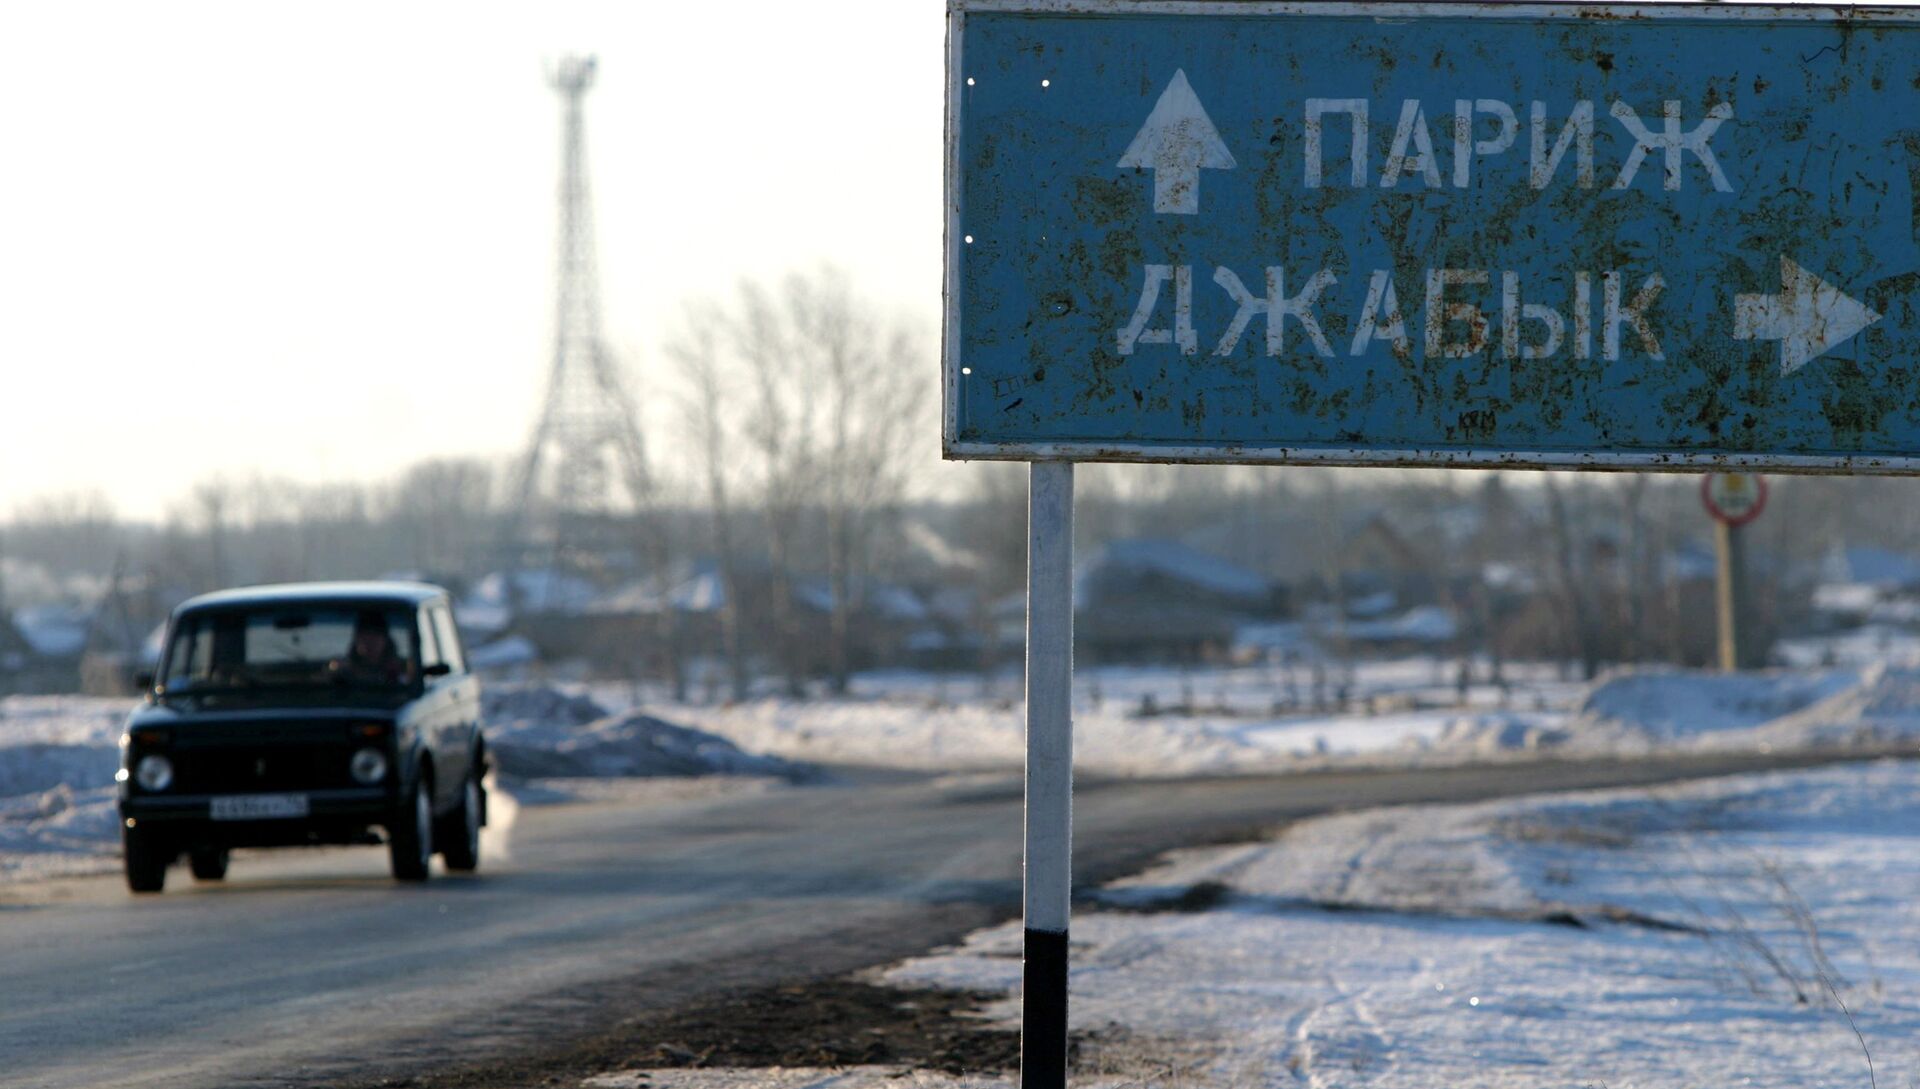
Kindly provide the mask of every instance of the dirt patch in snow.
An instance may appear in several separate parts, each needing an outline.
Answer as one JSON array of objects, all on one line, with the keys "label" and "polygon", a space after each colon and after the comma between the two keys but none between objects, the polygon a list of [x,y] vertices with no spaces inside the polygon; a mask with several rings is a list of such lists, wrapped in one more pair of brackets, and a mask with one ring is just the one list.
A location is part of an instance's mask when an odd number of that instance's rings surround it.
[{"label": "dirt patch in snow", "polygon": [[588,1077],[646,1070],[702,1068],[846,1067],[880,1064],[956,1075],[1017,1070],[1019,1057],[1018,1032],[992,1026],[980,1017],[982,1007],[1001,996],[933,988],[898,988],[843,978],[762,988],[638,1018],[559,1052],[499,1061],[419,1077],[391,1078],[364,1084],[422,1089],[494,1089],[579,1084]]},{"label": "dirt patch in snow", "polygon": [[1190,885],[1169,887],[1135,887],[1122,890],[1096,889],[1097,895],[1082,897],[1090,906],[1102,910],[1134,914],[1190,914],[1217,909],[1232,895],[1232,888],[1223,881],[1203,880]]},{"label": "dirt patch in snow", "polygon": [[1017,1032],[988,1026],[976,1016],[982,1005],[1001,996],[920,988],[903,990],[852,980],[835,980],[761,990],[736,999],[681,1011],[635,1033],[627,1067],[747,1067],[897,1064],[955,1074],[1018,1068],[1019,1040]]}]

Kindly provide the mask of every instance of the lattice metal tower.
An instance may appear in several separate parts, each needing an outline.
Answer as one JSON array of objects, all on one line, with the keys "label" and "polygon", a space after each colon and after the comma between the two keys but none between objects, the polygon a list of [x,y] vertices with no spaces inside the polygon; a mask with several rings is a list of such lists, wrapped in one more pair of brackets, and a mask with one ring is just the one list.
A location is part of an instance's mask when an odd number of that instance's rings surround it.
[{"label": "lattice metal tower", "polygon": [[543,562],[584,573],[604,570],[619,555],[632,556],[635,541],[632,517],[645,506],[651,485],[633,403],[603,338],[594,232],[584,145],[583,100],[594,79],[596,63],[592,55],[562,58],[549,73],[549,83],[562,98],[563,120],[553,351],[544,404],[519,471],[509,537],[516,562]]}]

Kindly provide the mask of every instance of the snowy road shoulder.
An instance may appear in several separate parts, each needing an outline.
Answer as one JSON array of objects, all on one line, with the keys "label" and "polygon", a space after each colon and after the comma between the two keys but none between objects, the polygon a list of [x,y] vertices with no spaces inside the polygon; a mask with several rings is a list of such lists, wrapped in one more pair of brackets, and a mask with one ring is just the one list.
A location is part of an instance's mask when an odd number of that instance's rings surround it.
[{"label": "snowy road shoulder", "polygon": [[[1148,871],[1090,892],[1073,919],[1073,1029],[1082,1042],[1073,1082],[1083,1087],[1162,1086],[1201,1089],[1252,1086],[1678,1089],[1912,1084],[1920,1058],[1920,762],[1892,762],[1744,776],[1653,789],[1538,796],[1478,804],[1380,809],[1302,821],[1271,842],[1176,852]],[[897,965],[871,977],[893,986],[1001,995],[983,1009],[989,1027],[1017,1027],[1022,931],[1016,922],[974,933],[961,946]],[[874,1089],[903,1084],[942,1089],[1012,1085],[1011,1075],[954,1077],[900,1064],[807,1069],[658,1069],[607,1074],[586,1085],[710,1089],[755,1084]]]},{"label": "snowy road shoulder", "polygon": [[[1099,891],[1074,919],[1074,1026],[1134,1079],[1160,1062],[1165,1084],[1229,1086],[1298,1078],[1313,1086],[1794,1086],[1868,1083],[1869,1052],[1881,1084],[1904,1084],[1920,1070],[1920,764],[1890,763],[1750,776],[1648,791],[1611,791],[1460,806],[1380,810],[1306,821],[1269,844],[1180,852],[1155,869]],[[996,990],[1009,996],[996,1013],[1015,1016],[1019,929],[1012,925],[975,934],[963,947],[890,970],[891,983]]]}]

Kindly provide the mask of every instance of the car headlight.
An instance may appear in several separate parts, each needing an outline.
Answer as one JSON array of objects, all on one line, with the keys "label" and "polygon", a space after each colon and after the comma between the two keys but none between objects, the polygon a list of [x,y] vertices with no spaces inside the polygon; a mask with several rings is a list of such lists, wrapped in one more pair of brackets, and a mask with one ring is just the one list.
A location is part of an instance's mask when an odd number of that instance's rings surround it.
[{"label": "car headlight", "polygon": [[385,778],[388,770],[388,761],[382,752],[374,748],[362,748],[355,752],[350,761],[350,773],[355,780],[364,785],[373,785]]},{"label": "car headlight", "polygon": [[164,791],[173,783],[174,771],[171,761],[163,755],[150,754],[139,758],[134,771],[134,778],[143,790],[154,792]]}]

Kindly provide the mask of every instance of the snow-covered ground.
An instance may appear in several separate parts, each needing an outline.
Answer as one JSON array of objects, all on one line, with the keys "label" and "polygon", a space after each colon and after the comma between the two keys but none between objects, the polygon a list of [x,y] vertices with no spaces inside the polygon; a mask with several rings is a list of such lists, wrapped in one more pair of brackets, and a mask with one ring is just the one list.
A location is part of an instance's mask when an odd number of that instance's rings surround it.
[{"label": "snow-covered ground", "polygon": [[[1590,686],[1567,681],[1551,666],[1507,664],[1500,684],[1489,683],[1488,666],[1422,657],[1397,660],[1205,668],[1105,667],[1080,670],[1075,687],[1076,765],[1090,775],[1165,776],[1290,771],[1336,763],[1404,764],[1701,749],[1875,745],[1920,737],[1920,668],[1879,663],[1732,675],[1670,670],[1622,671]],[[811,764],[873,765],[947,772],[1016,768],[1024,755],[1019,679],[889,673],[860,676],[850,697],[673,703],[621,685],[489,685],[488,733],[511,784],[529,803],[578,795],[588,779],[721,775],[803,781]],[[126,702],[76,697],[0,698],[0,880],[111,865],[114,856],[111,785]]]},{"label": "snow-covered ground", "polygon": [[117,827],[112,805],[114,776],[118,762],[117,741],[128,703],[83,697],[10,697],[0,700],[0,882],[96,871],[118,863]]},{"label": "snow-covered ground", "polygon": [[[1295,769],[1333,759],[1413,760],[1441,748],[1444,737],[1470,733],[1477,739],[1486,723],[1524,716],[1519,732],[1552,728],[1586,690],[1545,665],[1507,665],[1502,685],[1488,684],[1484,662],[1462,686],[1455,661],[1423,657],[1357,663],[1350,672],[1336,666],[1096,667],[1076,671],[1074,717],[1076,766],[1091,773],[1133,776],[1218,774]],[[1023,757],[1023,721],[1017,673],[993,679],[904,672],[862,675],[845,699],[762,697],[735,704],[651,702],[657,713],[728,738],[745,749],[813,762],[952,770],[1018,767]],[[628,686],[593,686],[594,698],[611,706],[629,706],[637,698]]]},{"label": "snow-covered ground", "polygon": [[[1736,675],[1662,668],[1620,670],[1587,685],[1562,680],[1552,668],[1508,666],[1502,686],[1487,684],[1484,665],[1462,686],[1451,663],[1427,658],[1364,663],[1351,674],[1315,680],[1303,670],[1250,667],[1206,669],[1116,668],[1081,669],[1074,684],[1076,766],[1090,773],[1129,776],[1220,774],[1292,770],[1334,762],[1398,765],[1521,757],[1546,753],[1576,756],[1735,749],[1774,750],[1887,744],[1920,738],[1920,666],[1871,665],[1758,671]],[[758,698],[738,703],[647,704],[669,719],[693,723],[746,749],[807,761],[960,770],[1019,766],[1024,748],[1017,678],[984,690],[979,682],[916,674],[863,677],[846,699]],[[593,688],[597,700],[620,706],[633,698],[628,688]]]},{"label": "snow-covered ground", "polygon": [[[1920,764],[1887,762],[1668,787],[1366,812],[1301,822],[1272,842],[1183,852],[1086,898],[1074,920],[1074,1024],[1090,1035],[1082,1084],[1191,1086],[1704,1086],[1910,1085],[1920,1078]],[[1509,670],[1507,685],[1461,684],[1446,662],[1374,662],[1340,677],[1264,668],[1082,670],[1075,700],[1081,766],[1113,774],[1190,774],[1314,767],[1331,760],[1414,761],[1725,747],[1852,745],[1920,738],[1920,669],[1879,662],[1729,676],[1662,670],[1614,674],[1589,687],[1563,682],[1552,669]],[[617,687],[493,686],[488,729],[513,783],[501,807],[632,790],[636,777],[659,776],[667,799],[727,776],[754,789],[807,777],[805,762],[886,764],[951,771],[1016,765],[1021,754],[1018,685],[897,674],[859,678],[854,698],[644,705]],[[62,697],[0,699],[0,882],[117,866],[111,783],[125,702]],[[883,978],[902,985],[944,984],[1006,995],[989,1013],[1010,1020],[1017,1011],[1019,928],[1012,924],[976,933],[959,948],[892,967]],[[740,1084],[981,1086],[1005,1082],[858,1068],[738,1079],[738,1072],[657,1071],[642,1085],[674,1089]]]},{"label": "snow-covered ground", "polygon": [[[1018,676],[1001,677],[986,691],[976,678],[945,679],[928,674],[873,674],[859,677],[854,698],[798,701],[767,698],[732,706],[637,702],[629,685],[489,684],[488,737],[523,804],[606,793],[591,781],[638,777],[723,775],[791,781],[807,777],[799,762],[873,764],[947,771],[1018,766],[1022,743]],[[1350,675],[1324,667],[1083,670],[1079,703],[1080,765],[1091,770],[1128,774],[1184,774],[1262,769],[1360,753],[1393,753],[1440,736],[1461,716],[1459,688],[1447,662],[1422,659],[1362,664]],[[0,698],[0,881],[112,868],[117,862],[111,788],[127,701],[64,696]],[[1551,669],[1521,667],[1505,692],[1484,683],[1468,687],[1466,711],[1565,707],[1581,689],[1558,681]]]},{"label": "snow-covered ground", "polygon": [[[1114,905],[1165,903],[1217,888],[1215,909],[1180,915],[1091,910],[1075,919],[1075,1025],[1126,1040],[1174,1039],[1186,1085],[1290,1083],[1353,1086],[1866,1086],[1870,1053],[1881,1083],[1905,1085],[1920,1074],[1920,765],[1890,763],[1715,781],[1662,790],[1601,792],[1448,808],[1416,807],[1306,821],[1270,844],[1186,853],[1103,894]],[[1017,927],[978,933],[964,948],[897,967],[889,979],[1013,991]]]},{"label": "snow-covered ground", "polygon": [[[1920,1075],[1920,764],[1886,763],[1718,780],[1671,788],[1548,796],[1456,807],[1406,807],[1304,821],[1269,843],[1178,852],[1153,870],[1097,891],[1072,923],[1072,1025],[1089,1036],[1076,1085],[1101,1086],[1576,1087],[1617,1089],[1909,1085]],[[880,977],[899,986],[948,986],[1007,995],[987,1012],[1002,1025],[1017,1025],[1020,935],[1017,922],[973,934],[962,946],[892,967]],[[832,1085],[846,1089],[912,1084],[943,1089],[1010,1084],[1006,1079],[950,1079],[922,1071],[903,1083],[894,1068],[855,1068],[781,1080],[741,1081],[739,1072],[657,1070],[629,1082],[659,1089],[705,1089],[748,1084]]]}]

